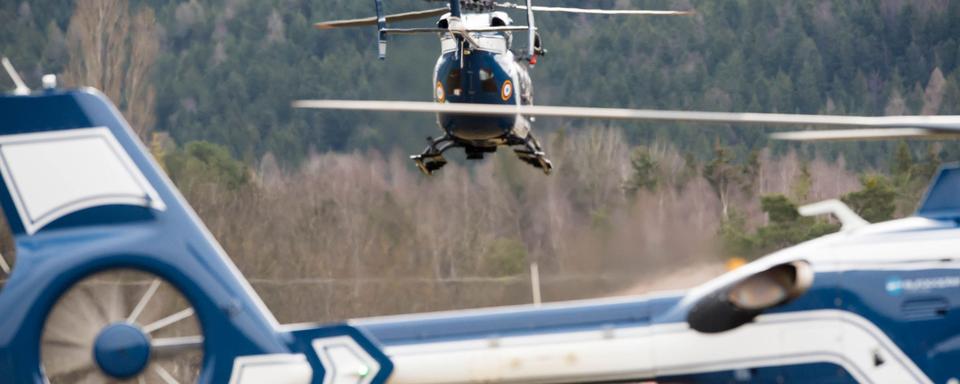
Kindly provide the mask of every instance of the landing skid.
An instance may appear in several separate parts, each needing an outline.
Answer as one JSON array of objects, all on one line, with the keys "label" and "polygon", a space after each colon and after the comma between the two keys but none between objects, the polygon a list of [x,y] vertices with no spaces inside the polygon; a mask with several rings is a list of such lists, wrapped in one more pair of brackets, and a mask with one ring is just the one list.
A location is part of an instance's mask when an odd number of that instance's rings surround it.
[{"label": "landing skid", "polygon": [[547,158],[545,153],[537,140],[532,135],[528,135],[526,139],[521,139],[521,148],[515,148],[514,151],[521,160],[533,166],[542,170],[547,175],[551,175],[553,168],[552,162]]},{"label": "landing skid", "polygon": [[[446,165],[448,161],[443,157],[443,153],[452,148],[465,146],[448,135],[437,139],[427,138],[429,145],[421,154],[410,156],[422,173],[429,176]],[[506,145],[515,147],[514,151],[520,160],[541,170],[548,175],[552,174],[553,164],[546,156],[539,143],[531,134],[523,139],[512,135],[506,141]],[[479,160],[483,158],[484,153],[495,152],[495,147],[485,148],[466,146],[467,159]]]},{"label": "landing skid", "polygon": [[420,155],[409,156],[415,163],[419,170],[426,175],[429,176],[447,164],[447,160],[443,157],[443,153],[447,150],[451,148],[460,146],[449,135],[445,135],[437,140],[430,137],[427,138],[429,145]]}]

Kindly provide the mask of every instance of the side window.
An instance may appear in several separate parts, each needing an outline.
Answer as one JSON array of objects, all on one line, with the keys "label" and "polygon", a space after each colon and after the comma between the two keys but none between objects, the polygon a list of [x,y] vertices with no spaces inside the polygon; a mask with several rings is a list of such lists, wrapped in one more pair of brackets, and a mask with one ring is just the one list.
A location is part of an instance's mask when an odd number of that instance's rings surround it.
[{"label": "side window", "polygon": [[493,93],[497,93],[500,91],[494,73],[491,69],[487,68],[480,69],[480,77],[482,89],[485,92]]}]

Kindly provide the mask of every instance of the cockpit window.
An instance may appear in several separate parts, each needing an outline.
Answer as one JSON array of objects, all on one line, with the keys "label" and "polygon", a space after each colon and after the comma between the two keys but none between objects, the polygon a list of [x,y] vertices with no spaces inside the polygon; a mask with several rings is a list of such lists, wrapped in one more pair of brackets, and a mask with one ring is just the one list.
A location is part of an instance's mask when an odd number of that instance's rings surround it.
[{"label": "cockpit window", "polygon": [[461,92],[461,70],[457,68],[450,71],[447,76],[445,83],[445,91],[447,95],[459,96]]},{"label": "cockpit window", "polygon": [[494,93],[499,92],[499,88],[494,73],[491,69],[487,68],[480,69],[479,75],[481,82],[482,88],[484,92],[489,92]]}]

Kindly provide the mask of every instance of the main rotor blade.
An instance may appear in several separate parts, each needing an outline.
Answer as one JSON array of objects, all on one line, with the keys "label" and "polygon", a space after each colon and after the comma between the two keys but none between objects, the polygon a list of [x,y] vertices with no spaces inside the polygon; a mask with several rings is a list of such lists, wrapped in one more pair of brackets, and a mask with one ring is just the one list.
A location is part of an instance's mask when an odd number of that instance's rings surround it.
[{"label": "main rotor blade", "polygon": [[[401,35],[429,33],[451,33],[452,31],[448,29],[436,28],[389,28],[382,30],[382,31],[388,34]],[[468,28],[463,30],[463,32],[468,33],[499,32],[528,31],[528,26],[499,26],[497,27],[488,27]]]},{"label": "main rotor blade", "polygon": [[[524,115],[528,116],[651,121],[667,121],[701,123],[722,123],[801,126],[826,126],[860,128],[914,128],[960,134],[960,116],[890,116],[884,117],[751,113],[655,110],[542,106],[520,106],[477,104],[391,101],[327,100],[303,100],[292,103],[295,108],[403,112],[438,113],[476,115]],[[921,132],[910,131],[916,134]]]},{"label": "main rotor blade", "polygon": [[[565,7],[531,6],[531,9],[538,12],[555,12],[566,13],[589,14],[620,15],[692,15],[694,11],[680,11],[658,10],[615,10],[589,9]],[[521,4],[517,4],[509,3],[496,3],[497,7],[523,10],[527,10],[528,6]]]},{"label": "main rotor blade", "polygon": [[[377,19],[375,16],[366,18],[321,22],[313,24],[315,28],[323,30],[339,28],[363,26],[372,26],[377,25]],[[440,16],[450,11],[446,7],[429,10],[409,12],[389,15],[385,17],[387,22],[393,22],[415,20]]]},{"label": "main rotor blade", "polygon": [[932,129],[910,128],[875,128],[873,129],[827,130],[780,132],[771,134],[771,138],[776,140],[797,141],[867,141],[876,140],[909,139],[913,138],[922,139],[960,139],[960,131],[956,132]]}]

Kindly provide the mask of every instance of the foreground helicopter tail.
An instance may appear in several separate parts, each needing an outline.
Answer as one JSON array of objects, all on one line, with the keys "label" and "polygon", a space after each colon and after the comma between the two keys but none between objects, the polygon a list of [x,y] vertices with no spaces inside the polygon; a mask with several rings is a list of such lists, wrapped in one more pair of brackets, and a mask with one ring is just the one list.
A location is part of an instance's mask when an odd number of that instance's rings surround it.
[{"label": "foreground helicopter tail", "polygon": [[15,242],[16,261],[0,296],[0,383],[64,383],[130,380],[161,383],[339,382],[337,377],[354,375],[356,371],[334,369],[342,364],[363,368],[362,382],[382,382],[392,369],[389,361],[359,331],[349,326],[282,328],[134,134],[112,103],[95,89],[67,90],[48,89],[32,93],[19,87],[17,94],[0,94],[0,203]]},{"label": "foreground helicopter tail", "polygon": [[957,220],[960,216],[960,175],[960,163],[951,163],[943,166],[935,177],[924,198],[916,214],[917,216],[934,219],[948,219]]}]

